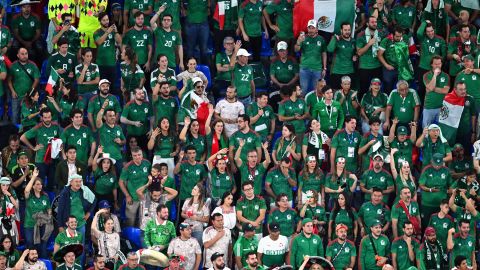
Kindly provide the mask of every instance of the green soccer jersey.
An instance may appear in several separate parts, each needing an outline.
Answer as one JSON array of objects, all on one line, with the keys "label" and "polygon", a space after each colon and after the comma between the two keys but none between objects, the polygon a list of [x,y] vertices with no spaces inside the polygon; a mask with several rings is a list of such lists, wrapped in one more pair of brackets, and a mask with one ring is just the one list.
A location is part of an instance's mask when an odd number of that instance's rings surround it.
[{"label": "green soccer jersey", "polygon": [[455,223],[453,218],[449,215],[447,215],[442,218],[439,217],[437,212],[436,214],[432,214],[430,218],[429,225],[435,229],[437,236],[437,240],[441,243],[443,247],[446,247],[447,241],[448,232],[451,228],[455,228]]},{"label": "green soccer jersey", "polygon": [[[392,176],[387,170],[383,169],[377,172],[373,169],[365,171],[364,172],[359,182],[368,190],[369,190],[375,187],[380,189],[385,190],[390,187],[394,187],[394,182]],[[371,193],[365,193],[365,201],[370,201],[371,197]],[[383,202],[386,203],[388,202],[389,196],[385,195],[383,198]]]},{"label": "green soccer jersey", "polygon": [[325,208],[319,205],[317,205],[313,207],[311,205],[307,205],[304,218],[309,218],[313,220],[315,220],[315,219],[320,222],[327,222],[326,214],[325,212]]},{"label": "green soccer jersey", "polygon": [[[82,192],[80,191],[76,191],[70,190],[70,215],[76,217],[78,227],[85,226],[86,222],[84,218],[85,214],[86,214],[84,209],[82,206]],[[75,207],[78,206],[80,207]]]},{"label": "green soccer jersey", "polygon": [[360,208],[358,213],[358,217],[362,219],[363,223],[366,233],[371,233],[370,228],[378,219],[382,223],[382,227],[386,225],[386,223],[391,222],[391,211],[387,204],[382,203],[376,204],[376,205],[369,201],[364,203]]},{"label": "green soccer jersey", "polygon": [[[164,72],[158,68],[153,71],[152,72],[150,78],[150,85],[152,89],[156,86],[156,84],[164,80],[168,82],[170,86],[176,86],[177,84],[176,76],[175,74],[175,70],[171,68],[167,68]],[[159,81],[159,77],[161,77],[160,79]]]},{"label": "green soccer jersey", "polygon": [[20,118],[22,127],[22,130],[26,130],[31,127],[36,125],[39,122],[40,118],[38,115],[32,118],[29,118],[29,116],[40,111],[37,103],[32,104],[31,106],[27,106],[27,104],[24,99],[21,104]]},{"label": "green soccer jersey", "polygon": [[268,223],[277,222],[280,226],[280,234],[289,237],[295,232],[297,225],[299,219],[298,218],[296,211],[290,208],[282,212],[281,210],[277,208],[270,212]]},{"label": "green soccer jersey", "polygon": [[159,10],[159,7],[165,4],[165,8],[164,12],[160,15],[160,20],[162,20],[164,15],[168,14],[172,15],[172,29],[177,30],[177,31],[181,30],[180,17],[181,19],[180,10],[180,6],[182,2],[183,1],[173,0],[157,0],[155,1],[154,2],[154,9],[153,7],[154,12]]},{"label": "green soccer jersey", "polygon": [[122,112],[121,116],[131,121],[140,121],[142,125],[139,127],[132,125],[127,125],[127,134],[130,136],[142,136],[147,134],[150,129],[150,125],[149,118],[153,116],[153,111],[151,107],[149,102],[143,101],[139,104],[134,100],[132,100],[126,104]]},{"label": "green soccer jersey", "polygon": [[177,143],[177,138],[173,136],[160,134],[156,139],[155,144],[154,151],[154,155],[158,155],[162,158],[171,158],[170,154],[174,152],[175,152],[176,147]]},{"label": "green soccer jersey", "polygon": [[139,88],[141,79],[145,77],[144,73],[140,66],[140,65],[137,64],[133,69],[130,65],[128,65],[124,62],[123,61],[120,65],[121,77],[123,81],[123,86],[128,92],[132,92],[137,88]]},{"label": "green soccer jersey", "polygon": [[[266,183],[269,183],[272,190],[275,195],[280,195],[278,194],[285,193],[287,196],[289,201],[293,200],[293,195],[292,188],[289,183],[287,179],[293,179],[291,180],[296,181],[296,177],[295,172],[294,170],[289,170],[289,177],[287,177],[283,174],[279,168],[272,168],[267,174],[266,179]],[[271,198],[274,199],[276,198]]]},{"label": "green soccer jersey", "polygon": [[336,91],[335,91],[333,99],[341,103],[342,109],[345,116],[353,116],[357,119],[359,119],[359,111],[353,107],[353,102],[355,102],[359,105],[358,96],[358,92],[355,90],[350,90],[345,95],[345,92],[340,89]]},{"label": "green soccer jersey", "polygon": [[424,20],[420,25],[417,31],[417,38],[420,42],[419,41],[420,47],[420,56],[419,67],[425,70],[431,69],[430,62],[434,55],[440,55],[444,60],[447,54],[447,48],[445,40],[441,37],[437,35],[430,38],[425,34],[425,29],[427,24]]},{"label": "green soccer jersey", "polygon": [[294,3],[290,1],[286,0],[279,1],[274,1],[269,3],[265,8],[266,12],[269,14],[276,14],[276,24],[279,28],[279,32],[275,33],[277,37],[282,40],[285,39],[289,39],[293,38],[293,9]]},{"label": "green soccer jersey", "polygon": [[466,220],[470,222],[470,229],[469,234],[476,236],[476,223],[480,220],[480,216],[477,211],[477,215],[475,216],[469,212],[465,209],[457,206],[457,208],[455,212],[456,218],[455,220],[456,224],[455,229],[456,227],[457,232],[459,231],[460,221],[462,220]]},{"label": "green soccer jersey", "polygon": [[187,0],[187,14],[186,19],[188,23],[193,24],[198,24],[206,22],[209,14],[209,1],[205,0]]},{"label": "green soccer jersey", "polygon": [[247,163],[245,163],[239,168],[241,177],[241,182],[242,184],[247,181],[253,181],[254,183],[254,194],[259,196],[262,192],[263,188],[263,178],[265,174],[266,170],[262,163],[256,164],[254,168],[250,168]]},{"label": "green soccer jersey", "polygon": [[351,264],[351,258],[356,256],[356,250],[355,243],[346,239],[344,243],[340,243],[338,238],[334,240],[330,241],[326,249],[326,257],[330,257],[331,259],[335,258],[335,261],[332,263],[335,269],[344,269],[348,268]]},{"label": "green soccer jersey", "polygon": [[451,152],[451,149],[447,142],[441,142],[440,138],[437,139],[435,143],[434,143],[430,137],[425,137],[423,141],[422,154],[422,166],[424,167],[428,165],[430,165],[431,161],[432,158],[435,153],[439,153],[443,155],[444,156]]},{"label": "green soccer jersey", "polygon": [[251,85],[251,81],[253,81],[253,68],[249,65],[248,64],[243,66],[238,63],[236,63],[234,68],[233,69],[233,79],[232,84],[236,87],[237,91],[237,96],[240,98],[244,98],[249,96],[252,94]]},{"label": "green soccer jersey", "polygon": [[4,25],[1,25],[0,28],[0,38],[1,36],[0,43],[0,49],[2,49],[6,47],[11,43],[12,39],[12,37],[11,32],[10,32],[8,27]]},{"label": "green soccer jersey", "polygon": [[32,216],[36,213],[42,213],[46,214],[47,210],[51,208],[51,204],[49,198],[47,194],[43,193],[38,197],[33,193],[35,192],[31,192],[29,197],[26,201],[26,211],[24,223],[25,228],[29,228],[32,229],[34,228],[36,223]]},{"label": "green soccer jersey", "polygon": [[299,72],[298,65],[293,60],[288,58],[284,61],[279,58],[277,58],[270,66],[270,75],[274,76],[280,83],[286,84],[290,82]]},{"label": "green soccer jersey", "polygon": [[[286,117],[290,117],[298,115],[300,116],[306,114],[308,111],[307,105],[304,100],[300,98],[294,101],[289,98],[281,102],[278,108],[278,115],[284,116]],[[302,118],[301,120],[295,119],[296,120],[285,121],[282,123],[292,125],[295,130],[295,134],[303,134],[305,131],[305,122]]]},{"label": "green soccer jersey", "polygon": [[86,164],[88,163],[89,151],[92,144],[95,140],[92,133],[90,128],[86,125],[82,125],[77,128],[72,124],[71,124],[65,128],[60,136],[62,140],[64,149],[71,145],[77,148],[76,152],[77,160],[81,161],[82,163]]},{"label": "green soccer jersey", "polygon": [[229,147],[233,147],[234,151],[239,148],[239,142],[242,138],[243,139],[245,143],[242,149],[241,153],[240,158],[245,161],[247,160],[247,154],[250,150],[254,150],[260,148],[261,146],[261,142],[259,137],[254,131],[250,130],[246,133],[241,132],[243,131],[238,130],[230,136],[229,143]]},{"label": "green soccer jersey", "polygon": [[318,174],[314,173],[306,173],[302,170],[299,175],[298,180],[298,184],[299,188],[301,188],[303,193],[305,193],[310,190],[313,190],[320,194],[322,188],[325,184],[325,178],[323,173],[320,169]]},{"label": "green soccer jersey", "polygon": [[[354,185],[354,180],[347,175],[346,177],[337,177],[337,179],[332,179],[332,174],[328,173],[325,179],[325,187],[327,187],[333,190],[338,190],[340,186],[344,186],[344,190],[347,194],[351,194],[350,188]],[[330,198],[332,198],[337,199],[339,194],[337,193],[330,193]]]},{"label": "green soccer jersey", "polygon": [[[68,52],[74,55],[77,55],[80,49],[80,35],[78,31],[78,30],[70,28],[71,29],[66,31],[60,36],[59,40],[63,39],[67,40],[68,44]],[[54,36],[58,35],[60,31],[61,30],[55,30],[54,32]],[[55,48],[58,48],[57,44],[54,44]]]},{"label": "green soccer jersey", "polygon": [[420,106],[421,102],[419,97],[417,93],[414,89],[409,89],[406,97],[402,97],[399,92],[395,88],[390,94],[388,99],[387,106],[392,106],[392,112],[391,119],[398,118],[400,124],[408,124],[414,120],[415,108]]},{"label": "green soccer jersey", "polygon": [[[238,201],[236,206],[237,216],[239,211],[241,211],[241,215],[246,219],[250,221],[253,221],[257,219],[260,215],[260,210],[266,210],[266,205],[265,201],[261,196],[255,195],[256,196],[252,199],[247,199],[246,197],[242,196]],[[262,229],[260,225],[257,229],[256,227],[256,233],[261,233]]]},{"label": "green soccer jersey", "polygon": [[[64,120],[70,119],[70,114],[73,109],[78,109],[84,112],[85,108],[85,101],[82,96],[78,96],[78,99],[73,101],[69,101],[68,98],[66,100],[64,95],[60,96],[57,102],[62,111],[60,114],[61,119]],[[50,102],[48,101],[47,100],[47,105],[49,106]]]},{"label": "green soccer jersey", "polygon": [[[359,68],[362,69],[375,69],[381,67],[381,63],[379,61],[377,57],[377,51],[373,51],[374,46],[371,46],[364,54],[359,57]],[[368,42],[364,31],[357,36],[356,42],[356,46],[357,50],[362,48],[366,46]]]},{"label": "green soccer jersey", "polygon": [[342,129],[344,121],[344,115],[343,110],[340,103],[333,99],[329,105],[327,105],[324,100],[319,101],[313,108],[312,113],[312,118],[319,121],[323,131],[325,131],[330,138],[332,138],[336,131]]},{"label": "green soccer jersey", "polygon": [[199,135],[197,135],[197,137],[192,136],[191,134],[187,134],[186,137],[185,143],[185,147],[189,146],[190,145],[194,146],[196,150],[196,159],[197,161],[201,161],[203,156],[204,156],[206,149],[206,145],[205,136]]},{"label": "green soccer jersey", "polygon": [[[379,47],[380,50],[384,51],[384,52],[383,56],[386,62],[391,65],[395,68],[398,68],[399,62],[398,64],[397,53],[395,47],[397,42],[387,37],[380,42]],[[405,41],[400,41],[397,43],[403,42]]]},{"label": "green soccer jersey", "polygon": [[40,144],[44,146],[36,152],[35,161],[37,163],[44,163],[44,157],[49,143],[51,139],[59,137],[60,133],[60,129],[58,125],[53,121],[50,126],[46,126],[42,123],[40,123],[28,131],[24,134],[28,140],[35,139],[38,146]]},{"label": "green soccer jersey", "polygon": [[317,95],[317,90],[313,91],[311,91],[305,95],[305,98],[304,98],[308,108],[310,115],[313,115],[313,110],[316,104],[322,102],[323,102],[323,98],[322,94]]},{"label": "green soccer jersey", "polygon": [[343,75],[346,74],[350,74],[354,72],[354,62],[352,61],[353,57],[356,53],[356,47],[355,49],[356,40],[352,39],[347,40],[342,38],[338,40],[333,36],[329,43],[327,47],[327,51],[333,54],[331,69],[331,74],[339,74]]},{"label": "green soccer jersey", "polygon": [[48,60],[47,64],[47,68],[46,70],[48,75],[50,75],[51,68],[58,70],[62,69],[66,71],[62,74],[58,75],[66,81],[64,82],[74,83],[74,78],[75,68],[77,65],[77,59],[75,55],[69,52],[67,54],[63,55],[58,52],[52,54]]},{"label": "green soccer jersey", "polygon": [[465,83],[467,94],[473,97],[475,101],[475,107],[480,108],[480,91],[476,91],[475,89],[480,89],[480,75],[476,73],[472,72],[470,74],[466,74],[464,69],[456,76],[455,81],[455,83],[461,81]]},{"label": "green soccer jersey", "polygon": [[[226,52],[218,52],[216,55],[215,60],[215,64],[218,65],[222,66],[222,67],[226,65],[229,66],[231,54],[227,55]],[[215,79],[218,80],[231,81],[231,73],[227,71],[217,71],[217,73]],[[226,2],[228,1],[223,1]]]},{"label": "green soccer jersey", "polygon": [[79,232],[77,230],[73,236],[65,230],[65,231],[58,233],[58,234],[55,238],[55,244],[59,245],[61,247],[72,244],[78,244],[83,242],[83,235]]},{"label": "green soccer jersey", "polygon": [[113,194],[113,191],[119,187],[118,180],[116,176],[110,172],[105,173],[102,169],[98,168],[97,169],[94,173],[95,184],[95,188],[94,189],[97,194],[102,195]]},{"label": "green soccer jersey", "polygon": [[242,3],[239,10],[238,18],[243,20],[244,27],[246,34],[250,37],[257,37],[261,36],[262,32],[261,21],[262,23],[262,9],[263,1],[254,0],[250,0]]},{"label": "green soccer jersey", "polygon": [[374,152],[373,150],[373,146],[368,147],[368,151],[361,155],[362,160],[362,164],[361,169],[364,171],[369,170],[371,160],[375,154],[380,153],[380,155],[384,147],[383,142],[383,136],[379,134],[375,136],[373,133],[369,132],[362,137],[360,143],[359,148],[361,148],[367,145],[370,141],[375,140],[375,143],[380,143],[380,146],[378,150]]},{"label": "green soccer jersey", "polygon": [[[263,107],[263,113],[258,119],[255,123],[250,123],[251,128],[260,136],[262,141],[264,141],[270,133],[272,125],[272,120],[276,120],[276,116],[271,106],[267,105],[268,106]],[[259,112],[260,107],[259,107],[257,102],[252,102],[247,108],[246,113],[250,118],[255,117]]]},{"label": "green soccer jersey", "polygon": [[[95,80],[95,79],[100,77],[99,70],[98,66],[96,64],[92,63],[87,67],[87,69],[84,75],[84,79],[82,84],[77,84],[77,89],[79,94],[92,93],[96,93],[98,86],[97,84],[86,84],[84,83],[90,82]],[[75,67],[75,76],[78,81],[79,76],[80,77],[83,70],[84,66],[83,64],[80,64]]]},{"label": "green soccer jersey", "polygon": [[[412,195],[412,197],[416,194],[417,188],[416,184],[415,186],[415,181],[409,177],[408,178],[407,180],[403,181],[401,178],[400,174],[398,174],[395,180],[395,185],[396,195],[395,202],[399,202],[398,201],[400,198],[400,193],[402,189],[406,187],[407,188],[409,189]],[[413,163],[408,163],[411,164]]]},{"label": "green soccer jersey", "polygon": [[[362,238],[360,245],[359,252],[359,269],[377,270],[381,270],[382,267],[376,265],[376,259],[375,254],[378,254],[378,256],[386,257],[390,257],[390,243],[389,239],[385,235],[381,235],[377,238],[370,234]],[[375,253],[374,248],[376,251]]]},{"label": "green soccer jersey", "polygon": [[40,20],[38,16],[34,14],[30,14],[28,17],[24,17],[21,13],[15,16],[12,20],[12,31],[13,31],[17,30],[19,35],[23,40],[27,41],[31,41],[35,38],[36,32],[41,30],[41,24]]},{"label": "green soccer jersey", "polygon": [[[16,60],[9,68],[8,73],[11,78],[14,90],[19,98],[23,98],[26,94],[30,92],[32,88],[33,82],[30,78],[26,73],[30,74],[34,79],[38,79],[40,76],[40,72],[38,68],[34,62],[30,61],[24,64]],[[0,64],[0,73],[6,67],[3,61]],[[3,83],[0,87],[3,94]]]},{"label": "green soccer jersey", "polygon": [[[403,226],[405,222],[409,220],[406,213],[399,203],[398,202],[392,206],[391,215],[391,220],[395,219],[398,221],[397,224],[397,232],[399,236],[403,236]],[[411,217],[420,217],[420,210],[417,202],[413,201],[412,200],[408,206],[406,206],[406,207]]]},{"label": "green soccer jersey", "polygon": [[183,161],[180,166],[180,171],[177,173],[180,177],[180,189],[179,196],[180,200],[184,200],[191,197],[191,192],[193,188],[198,182],[203,181],[207,177],[207,173],[205,167],[202,163],[197,162],[193,165],[187,161]]},{"label": "green soccer jersey", "polygon": [[273,148],[276,152],[274,156],[275,157],[277,161],[281,161],[285,157],[294,159],[292,158],[290,152],[287,152],[287,148],[290,146],[295,152],[296,153],[300,154],[301,152],[301,144],[295,142],[295,140],[287,140],[283,138],[279,138],[281,139],[276,140],[275,144]]},{"label": "green soccer jersey", "polygon": [[398,5],[394,7],[391,13],[391,19],[395,21],[397,26],[398,26],[404,29],[411,29],[413,26],[414,21],[415,23],[416,13],[416,9],[414,6],[407,4],[407,6]]},{"label": "green soccer jersey", "polygon": [[432,12],[423,12],[422,15],[422,22],[429,20],[433,26],[436,35],[438,35],[444,38],[446,37],[446,26],[448,23],[448,15],[445,10],[444,8],[440,9],[434,9],[432,6]]},{"label": "green soccer jersey", "polygon": [[294,269],[299,269],[304,260],[304,255],[315,256],[324,256],[323,240],[317,235],[311,234],[308,238],[303,232],[291,240],[290,253],[290,263]]},{"label": "green soccer jersey", "polygon": [[[466,258],[467,264],[469,269],[472,268],[472,255],[475,251],[476,242],[475,237],[471,235],[467,235],[466,238],[462,237],[460,233],[456,233],[453,237],[454,246],[451,254],[451,258],[458,258],[456,257],[462,255]],[[453,267],[455,266],[453,262],[455,260],[450,260],[450,266]]]},{"label": "green soccer jersey", "polygon": [[[424,108],[427,109],[437,109],[442,107],[443,101],[444,98],[446,94],[443,94],[432,91],[428,92],[428,90],[425,96]],[[450,78],[446,73],[442,72],[436,77],[436,81],[435,88],[443,88],[450,85]],[[432,80],[433,76],[433,71],[429,71],[423,75],[423,83],[425,86]]]},{"label": "green soccer jersey", "polygon": [[169,121],[169,123],[175,123],[176,113],[177,115],[178,109],[178,104],[176,99],[172,97],[164,98],[160,96],[159,96],[157,100],[153,102],[153,105],[155,109],[156,113],[155,124],[159,124],[158,123],[162,118],[166,117]]},{"label": "green soccer jersey", "polygon": [[321,71],[323,67],[322,53],[326,52],[326,43],[323,37],[319,35],[314,37],[306,36],[304,41],[300,45],[301,53],[300,68],[309,69],[315,71]]},{"label": "green soccer jersey", "polygon": [[115,125],[112,127],[105,123],[104,123],[98,131],[100,141],[100,145],[103,146],[103,153],[109,153],[112,158],[118,161],[122,159],[122,150],[123,146],[118,144],[113,141],[117,138],[121,139],[122,141],[125,140],[125,137],[121,127],[119,125]]},{"label": "green soccer jersey", "polygon": [[411,140],[410,139],[406,139],[402,142],[399,141],[397,137],[395,137],[393,141],[390,144],[390,148],[395,148],[399,150],[394,154],[394,159],[396,166],[397,170],[402,166],[402,162],[406,160],[409,164],[413,164],[412,162],[413,144]]},{"label": "green soccer jersey", "polygon": [[108,100],[108,103],[106,107],[105,106],[105,111],[111,109],[115,110],[116,113],[119,114],[121,113],[121,109],[120,104],[118,100],[114,95],[109,94],[105,97],[104,97],[100,95],[94,95],[88,102],[87,112],[93,116],[93,119],[97,119],[96,118],[101,108],[105,102],[105,100]]},{"label": "green soccer jersey", "polygon": [[221,199],[224,193],[227,192],[231,192],[233,187],[235,184],[233,176],[228,173],[221,173],[215,168],[210,172],[211,190],[211,196],[215,199]]},{"label": "green soccer jersey", "polygon": [[[116,65],[116,48],[115,33],[113,32],[108,34],[105,40],[101,45],[97,46],[97,52],[96,63],[100,66],[107,66],[112,67]],[[95,41],[99,40],[106,32],[101,28],[94,32],[93,36]]]},{"label": "green soccer jersey", "polygon": [[428,189],[438,189],[438,192],[428,192],[424,191],[422,192],[421,201],[422,205],[433,207],[438,207],[443,199],[446,199],[448,196],[447,192],[452,183],[452,180],[449,169],[443,165],[440,169],[435,169],[433,166],[429,165],[423,168],[423,170],[419,180],[419,185],[423,185]]},{"label": "green soccer jersey", "polygon": [[[129,18],[128,22],[123,22],[127,24],[129,25],[127,26],[131,26],[135,25],[135,20],[133,10],[137,10],[143,12],[148,11],[149,7],[153,8],[153,0],[129,0],[131,1],[126,1],[124,5],[124,9],[125,11],[129,11]],[[150,19],[148,15],[144,15],[145,17],[144,21],[145,25],[149,26],[149,21]]]},{"label": "green soccer jersey", "polygon": [[167,56],[168,62],[168,67],[175,69],[177,61],[176,57],[176,53],[177,47],[182,45],[182,40],[180,35],[178,31],[173,30],[167,31],[161,27],[157,27],[154,31],[155,43],[156,45],[155,50],[155,54],[153,59],[157,59],[158,55],[163,54]]},{"label": "green soccer jersey", "polygon": [[[333,211],[333,209],[330,215],[329,221],[333,221],[333,223],[332,227],[335,228],[337,224],[343,224],[347,226],[348,228],[348,232],[347,232],[349,236],[353,236],[354,232],[354,221],[359,217],[354,209],[351,209],[351,213],[349,215],[349,212],[345,209],[340,209],[337,211],[337,210]],[[332,234],[332,239],[336,238],[336,234]]]},{"label": "green soccer jersey", "polygon": [[144,234],[144,241],[146,246],[149,247],[161,245],[162,246],[168,246],[172,239],[176,238],[176,232],[175,225],[171,221],[167,220],[162,224],[158,224],[157,219],[155,218],[148,221],[145,227]]},{"label": "green soccer jersey", "polygon": [[146,184],[148,180],[148,175],[150,174],[151,164],[148,160],[144,159],[138,165],[131,161],[125,165],[122,171],[120,177],[120,181],[126,182],[126,187],[133,201],[138,201],[139,199],[137,193],[136,194],[137,189]]},{"label": "green soccer jersey", "polygon": [[[406,270],[413,266],[414,267],[416,266],[415,261],[416,260],[411,261],[409,257],[409,251],[408,246],[406,242],[403,238],[404,237],[399,237],[395,239],[394,239],[391,246],[391,253],[396,255],[396,262],[397,268],[395,269],[402,270]],[[411,244],[413,252],[416,255],[418,252],[420,245],[418,241],[414,238],[411,239]]]},{"label": "green soccer jersey", "polygon": [[331,147],[336,149],[336,153],[335,158],[340,157],[344,157],[346,160],[346,165],[345,170],[352,172],[356,172],[358,165],[357,158],[358,150],[361,138],[360,132],[355,131],[352,133],[347,133],[345,129],[344,129],[336,133],[332,140]]},{"label": "green soccer jersey", "polygon": [[152,32],[149,27],[145,26],[140,30],[132,28],[125,33],[124,34],[122,42],[122,45],[127,45],[133,48],[137,56],[138,62],[139,65],[143,65],[147,62],[148,58],[148,46],[152,46],[153,42]]},{"label": "green soccer jersey", "polygon": [[[367,117],[370,118],[373,116],[373,112],[379,108],[386,108],[387,106],[388,98],[387,94],[386,94],[382,92],[378,92],[374,94],[372,91],[368,91],[368,92],[364,94],[362,99],[361,102],[361,106],[364,110]],[[376,112],[375,116],[379,116],[381,114],[377,113]]]},{"label": "green soccer jersey", "polygon": [[253,237],[249,239],[243,235],[238,238],[238,239],[235,243],[233,249],[234,255],[241,258],[242,264],[245,268],[247,265],[246,260],[248,252],[254,252],[256,253],[258,247],[259,241],[256,236],[257,235],[253,235]]}]

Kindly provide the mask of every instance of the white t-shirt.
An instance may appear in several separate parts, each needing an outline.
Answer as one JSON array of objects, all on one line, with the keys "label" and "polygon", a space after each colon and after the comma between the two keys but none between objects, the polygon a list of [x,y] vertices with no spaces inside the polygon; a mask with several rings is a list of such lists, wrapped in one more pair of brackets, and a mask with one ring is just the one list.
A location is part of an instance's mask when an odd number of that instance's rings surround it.
[{"label": "white t-shirt", "polygon": [[[212,267],[212,263],[210,259],[212,255],[216,252],[221,253],[219,254],[224,254],[224,261],[227,266],[228,264],[228,246],[232,243],[231,236],[231,230],[224,228],[225,233],[222,238],[221,238],[213,245],[208,248],[205,248],[204,256],[205,268],[209,268]],[[213,226],[209,226],[204,230],[203,235],[203,243],[208,242],[216,236],[218,232]]]},{"label": "white t-shirt", "polygon": [[288,238],[286,236],[280,235],[278,239],[275,241],[270,238],[270,236],[266,236],[262,238],[259,242],[257,252],[263,254],[262,259],[262,261],[266,267],[271,265],[265,265],[265,261],[269,262],[268,261],[268,256],[274,257],[279,256],[285,257],[284,256],[289,250]]},{"label": "white t-shirt", "polygon": [[[237,119],[240,114],[244,114],[245,110],[244,105],[240,102],[238,100],[232,103],[228,102],[226,99],[222,99],[216,104],[215,111],[216,113],[220,114],[220,117],[228,119]],[[231,124],[224,123],[224,127],[226,134],[226,136],[229,137],[235,132],[239,129],[237,123]]]}]

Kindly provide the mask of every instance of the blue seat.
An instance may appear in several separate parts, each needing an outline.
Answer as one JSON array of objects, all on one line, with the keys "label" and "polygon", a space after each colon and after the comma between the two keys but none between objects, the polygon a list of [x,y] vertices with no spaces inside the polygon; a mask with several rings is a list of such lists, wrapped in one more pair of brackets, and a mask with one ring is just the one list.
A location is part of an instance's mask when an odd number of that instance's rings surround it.
[{"label": "blue seat", "polygon": [[206,88],[210,88],[212,84],[213,83],[211,79],[211,75],[209,67],[205,65],[202,65],[198,64],[196,69],[199,71],[200,71],[207,77],[208,83],[208,87]]},{"label": "blue seat", "polygon": [[262,46],[261,51],[260,53],[261,57],[270,57],[273,55],[273,51],[271,47],[271,44],[270,39],[266,39],[265,37],[265,33],[262,33]]},{"label": "blue seat", "polygon": [[177,209],[178,209],[176,201],[171,201],[171,204],[169,208],[170,220],[174,221],[177,220]]},{"label": "blue seat", "polygon": [[53,268],[52,264],[50,260],[46,259],[39,258],[39,260],[44,262],[46,266],[47,270],[53,270]]},{"label": "blue seat", "polygon": [[278,131],[276,132],[275,132],[271,142],[271,146],[273,150],[273,146],[274,146],[276,141],[282,136],[282,131]]},{"label": "blue seat", "polygon": [[130,241],[131,244],[135,246],[134,247],[132,246],[133,249],[136,250],[141,248],[142,247],[141,240],[141,231],[139,228],[131,227],[127,227],[123,229],[122,228],[122,233],[123,237]]},{"label": "blue seat", "polygon": [[49,70],[47,73],[47,68],[48,60],[46,60],[42,63],[40,79],[40,84],[42,85],[46,85],[48,81],[48,76]]}]

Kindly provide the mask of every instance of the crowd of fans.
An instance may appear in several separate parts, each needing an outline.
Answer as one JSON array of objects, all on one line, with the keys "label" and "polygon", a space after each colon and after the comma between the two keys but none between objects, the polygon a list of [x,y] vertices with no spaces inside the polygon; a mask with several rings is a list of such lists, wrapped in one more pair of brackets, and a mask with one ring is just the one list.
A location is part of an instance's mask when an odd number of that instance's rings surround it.
[{"label": "crowd of fans", "polygon": [[389,269],[412,270],[477,269],[477,251],[480,244],[476,231],[480,218],[477,208],[480,203],[480,148],[478,116],[480,109],[480,23],[479,10],[463,5],[469,1],[446,0],[341,0],[355,7],[350,21],[337,23],[333,34],[318,30],[321,20],[309,20],[297,37],[293,34],[295,0],[223,0],[126,0],[122,2],[99,0],[53,0],[38,2],[23,0],[4,4],[0,13],[0,106],[6,132],[15,126],[1,152],[0,205],[0,269],[50,269],[52,261],[57,269],[169,269],[173,270],[284,269]]}]

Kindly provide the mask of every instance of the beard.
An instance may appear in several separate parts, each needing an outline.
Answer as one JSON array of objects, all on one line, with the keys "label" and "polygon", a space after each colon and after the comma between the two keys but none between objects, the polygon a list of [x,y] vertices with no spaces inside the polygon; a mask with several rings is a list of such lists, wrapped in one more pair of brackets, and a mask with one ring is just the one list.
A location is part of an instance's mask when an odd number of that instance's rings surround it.
[{"label": "beard", "polygon": [[32,264],[36,263],[38,261],[38,257],[33,257],[35,258],[29,258],[28,261]]},{"label": "beard", "polygon": [[258,262],[254,262],[253,264],[249,264],[249,266],[253,267],[257,267],[258,266]]},{"label": "beard", "polygon": [[434,245],[436,245],[437,241],[437,239],[435,238],[433,239],[427,240],[429,244]]},{"label": "beard", "polygon": [[216,265],[218,264],[215,265],[217,269],[221,270],[225,268],[226,264],[225,266],[225,263],[220,264],[222,265]]}]

